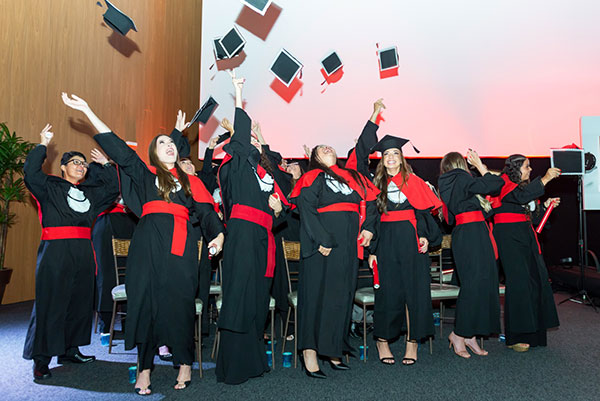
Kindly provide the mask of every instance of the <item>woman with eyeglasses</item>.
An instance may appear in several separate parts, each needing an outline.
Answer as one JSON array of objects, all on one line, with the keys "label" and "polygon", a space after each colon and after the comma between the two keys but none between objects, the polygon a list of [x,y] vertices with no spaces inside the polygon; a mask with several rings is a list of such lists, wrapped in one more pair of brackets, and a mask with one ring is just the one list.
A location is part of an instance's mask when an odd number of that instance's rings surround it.
[{"label": "woman with eyeglasses", "polygon": [[[141,217],[134,233],[129,250],[126,279],[128,305],[125,344],[126,350],[137,346],[139,365],[138,375],[134,390],[138,395],[149,395],[152,391],[150,380],[154,357],[159,346],[166,345],[171,349],[174,364],[180,366],[174,389],[183,390],[191,384],[191,369],[194,358],[194,342],[195,296],[198,283],[198,236],[192,226],[193,219],[198,219],[205,237],[210,239],[209,246],[220,252],[223,246],[224,228],[212,206],[212,198],[199,179],[188,175],[178,166],[178,151],[173,139],[166,135],[157,135],[151,142],[148,151],[150,166],[146,165],[126,143],[111,132],[110,128],[99,119],[84,100],[74,95],[70,98],[63,92],[63,102],[69,107],[83,112],[98,132],[94,138],[130,180],[130,187],[122,190],[127,205],[140,213]],[[179,115],[176,127],[181,131],[186,124]],[[134,205],[134,198],[140,203]]]},{"label": "woman with eyeglasses", "polygon": [[93,305],[95,264],[91,240],[91,227],[94,219],[118,197],[118,182],[115,168],[109,165],[105,157],[96,148],[92,152],[93,163],[89,166],[83,153],[73,151],[64,153],[60,161],[62,177],[45,174],[42,169],[53,134],[49,123],[41,132],[41,142],[27,156],[24,167],[24,183],[37,201],[42,229],[42,236],[38,252],[36,275],[35,301],[23,352],[24,359],[34,359],[33,377],[38,380],[52,377],[48,365],[53,356],[58,356],[58,364],[94,362],[95,357],[81,354],[77,347],[90,344]]}]

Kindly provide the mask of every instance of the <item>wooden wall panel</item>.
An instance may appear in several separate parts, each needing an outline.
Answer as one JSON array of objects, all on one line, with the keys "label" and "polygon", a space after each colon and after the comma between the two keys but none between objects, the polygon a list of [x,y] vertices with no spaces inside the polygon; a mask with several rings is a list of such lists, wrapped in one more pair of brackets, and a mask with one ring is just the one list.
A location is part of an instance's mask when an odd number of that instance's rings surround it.
[{"label": "wooden wall panel", "polygon": [[[48,173],[58,174],[60,155],[65,151],[76,149],[88,154],[95,143],[89,134],[90,128],[77,112],[66,108],[60,98],[61,91],[74,93],[87,100],[98,116],[124,139],[138,141],[141,156],[147,159],[147,145],[156,133],[169,133],[174,125],[177,110],[181,108],[191,115],[199,105],[201,26],[202,0],[116,0],[116,5],[134,19],[139,32],[132,31],[124,38],[114,32],[103,23],[102,15],[106,9],[103,3],[101,8],[95,0],[54,0],[50,1],[28,0],[0,0],[0,70],[2,74],[0,81],[0,121],[5,121],[11,130],[31,141],[39,142],[39,133],[46,123],[52,123],[55,135],[45,168]],[[34,206],[29,203],[14,208],[18,215],[18,223],[9,231],[6,265],[15,269],[11,283],[5,292],[4,304],[34,299],[34,274],[37,248],[41,231]]]}]

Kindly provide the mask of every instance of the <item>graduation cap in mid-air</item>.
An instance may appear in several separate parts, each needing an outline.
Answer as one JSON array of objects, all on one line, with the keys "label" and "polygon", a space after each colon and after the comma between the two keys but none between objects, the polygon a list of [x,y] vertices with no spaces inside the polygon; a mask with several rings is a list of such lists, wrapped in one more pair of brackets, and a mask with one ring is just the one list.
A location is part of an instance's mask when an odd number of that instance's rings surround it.
[{"label": "graduation cap in mid-air", "polygon": [[380,71],[384,71],[392,69],[398,67],[399,63],[397,48],[395,47],[390,47],[382,49],[377,51],[378,54]]},{"label": "graduation cap in mid-air", "polygon": [[107,7],[107,11],[103,14],[103,18],[106,24],[110,26],[114,30],[124,36],[132,29],[137,32],[137,29],[133,20],[128,16],[116,7],[109,1],[105,0]]},{"label": "graduation cap in mid-air", "polygon": [[222,60],[227,58],[227,54],[226,54],[225,50],[221,44],[220,41],[223,37],[218,37],[213,39],[213,51],[216,59],[218,60]]},{"label": "graduation cap in mid-air", "polygon": [[272,2],[272,0],[241,0],[242,3],[249,8],[258,13],[264,16]]},{"label": "graduation cap in mid-air", "polygon": [[205,125],[212,115],[215,110],[218,106],[218,104],[214,98],[211,95],[206,102],[197,110],[192,120],[188,123],[188,127],[197,122]]},{"label": "graduation cap in mid-air", "polygon": [[[386,135],[381,139],[370,149],[372,154],[374,152],[379,152],[383,153],[386,150],[392,148],[396,148],[401,150],[404,145],[410,141],[410,140],[390,135]],[[411,142],[411,145],[416,153],[420,153],[420,152]]]},{"label": "graduation cap in mid-air", "polygon": [[218,42],[222,49],[216,48],[217,59],[220,49],[225,53],[226,58],[231,58],[237,55],[241,52],[243,48],[246,43],[246,41],[238,29],[234,26],[228,33],[218,40]]},{"label": "graduation cap in mid-air", "polygon": [[280,51],[271,65],[270,70],[282,83],[288,87],[298,75],[301,71],[303,66],[300,62],[285,49],[281,49]]},{"label": "graduation cap in mid-air", "polygon": [[334,51],[321,60],[321,65],[327,76],[331,75],[341,68],[343,65],[342,61],[337,53]]}]

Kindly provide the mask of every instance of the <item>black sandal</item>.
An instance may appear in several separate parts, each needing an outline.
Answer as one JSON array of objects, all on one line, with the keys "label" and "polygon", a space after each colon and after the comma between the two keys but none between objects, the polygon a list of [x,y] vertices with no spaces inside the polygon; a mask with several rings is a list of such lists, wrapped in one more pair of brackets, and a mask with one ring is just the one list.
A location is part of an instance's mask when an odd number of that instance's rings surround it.
[{"label": "black sandal", "polygon": [[[379,359],[382,364],[390,366],[395,364],[396,362],[394,357],[393,356],[391,357],[379,357]],[[388,341],[386,340],[377,339],[376,342],[379,343],[388,343]],[[379,349],[377,346],[377,350],[379,354]]]},{"label": "black sandal", "polygon": [[[417,359],[415,358],[404,357],[402,360],[402,364],[405,366],[411,366],[417,363]],[[406,341],[407,345],[408,343],[417,344],[417,341],[415,340],[408,340]],[[418,353],[418,349],[417,347],[417,351]]]}]

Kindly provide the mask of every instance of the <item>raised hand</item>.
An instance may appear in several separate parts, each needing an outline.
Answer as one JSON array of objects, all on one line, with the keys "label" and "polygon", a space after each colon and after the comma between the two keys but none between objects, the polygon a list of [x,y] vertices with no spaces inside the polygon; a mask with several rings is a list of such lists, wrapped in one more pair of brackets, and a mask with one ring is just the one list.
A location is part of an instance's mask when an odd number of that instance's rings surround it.
[{"label": "raised hand", "polygon": [[102,165],[109,163],[108,159],[101,151],[96,148],[95,148],[91,150],[91,160]]},{"label": "raised hand", "polygon": [[85,112],[91,109],[90,108],[86,101],[73,94],[72,94],[70,99],[66,92],[62,92],[61,96],[63,101],[68,107],[84,112]]},{"label": "raised hand", "polygon": [[219,138],[218,137],[217,135],[209,140],[208,147],[210,149],[214,149],[216,146]]},{"label": "raised hand", "polygon": [[232,83],[236,91],[241,91],[243,87],[245,80],[244,78],[237,78],[236,75],[234,68],[233,70],[229,71],[228,72],[232,79]]},{"label": "raised hand", "polygon": [[252,122],[252,126],[251,128],[253,133],[257,136],[258,140],[261,145],[266,145],[266,143],[263,136],[262,135],[261,128],[259,122],[255,121]]},{"label": "raised hand", "polygon": [[308,146],[304,144],[303,147],[304,152],[306,157],[309,159],[310,159],[311,155],[311,150]]},{"label": "raised hand", "polygon": [[223,118],[220,123],[220,126],[229,132],[230,132],[232,136],[234,133],[234,129],[233,125],[227,118]]},{"label": "raised hand", "polygon": [[380,98],[373,104],[374,110],[370,120],[371,122],[376,123],[377,119],[379,115],[382,111],[383,109],[387,109],[383,102],[383,98]]},{"label": "raised hand", "polygon": [[44,128],[40,133],[40,139],[41,137],[40,144],[41,144],[45,146],[48,146],[52,139],[54,134],[49,130],[53,127],[49,124],[47,124]]},{"label": "raised hand", "polygon": [[186,113],[181,110],[179,110],[177,116],[175,127],[175,129],[176,129],[181,132],[187,128],[188,128],[189,123],[185,123],[186,117]]},{"label": "raised hand", "polygon": [[547,170],[546,174],[542,177],[541,182],[545,185],[550,181],[560,176],[561,172],[561,170],[555,167],[552,167]]}]

